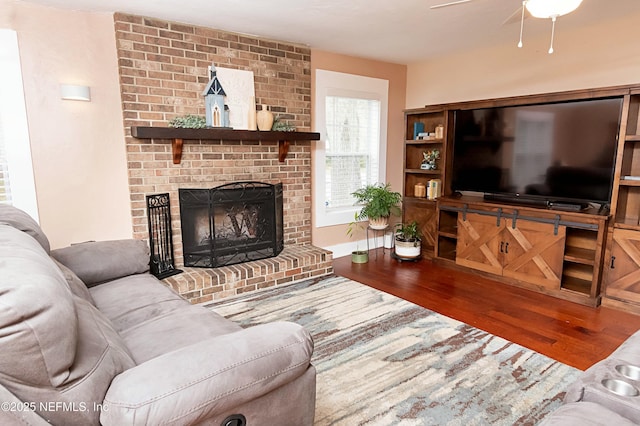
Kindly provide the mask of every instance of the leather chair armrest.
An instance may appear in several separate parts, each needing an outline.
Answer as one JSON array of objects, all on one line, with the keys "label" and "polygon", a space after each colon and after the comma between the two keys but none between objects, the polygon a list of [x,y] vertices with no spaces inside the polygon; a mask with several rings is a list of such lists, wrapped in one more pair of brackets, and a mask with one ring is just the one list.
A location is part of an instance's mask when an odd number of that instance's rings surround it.
[{"label": "leather chair armrest", "polygon": [[299,377],[309,368],[313,347],[312,338],[306,330],[297,324],[285,322],[274,322],[253,327],[202,341],[147,361],[116,376],[106,394],[100,420],[103,425],[186,424],[197,422],[261,396]]}]

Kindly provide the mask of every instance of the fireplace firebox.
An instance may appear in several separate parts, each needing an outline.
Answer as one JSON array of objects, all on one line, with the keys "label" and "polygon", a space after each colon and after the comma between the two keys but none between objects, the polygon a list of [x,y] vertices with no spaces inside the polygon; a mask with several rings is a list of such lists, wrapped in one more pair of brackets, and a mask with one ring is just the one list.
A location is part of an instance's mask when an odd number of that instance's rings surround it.
[{"label": "fireplace firebox", "polygon": [[213,268],[277,256],[284,247],[283,224],[283,194],[281,182],[275,185],[258,182],[237,182],[219,186],[211,189],[179,189],[179,195],[184,262],[185,266]]}]

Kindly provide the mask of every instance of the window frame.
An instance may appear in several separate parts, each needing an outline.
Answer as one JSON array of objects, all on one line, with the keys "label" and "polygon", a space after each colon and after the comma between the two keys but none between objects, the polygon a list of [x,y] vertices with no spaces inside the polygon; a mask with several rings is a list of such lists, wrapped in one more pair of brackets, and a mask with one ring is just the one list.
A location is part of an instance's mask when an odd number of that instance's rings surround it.
[{"label": "window frame", "polygon": [[316,131],[320,132],[320,140],[316,144],[313,157],[314,169],[314,216],[316,228],[338,225],[347,224],[353,221],[355,213],[360,209],[356,206],[347,208],[327,210],[325,206],[326,196],[326,142],[327,138],[326,113],[326,96],[332,96],[347,97],[371,100],[376,100],[380,102],[379,133],[380,131],[378,152],[379,166],[377,182],[386,182],[386,165],[389,80],[332,71],[317,69],[315,75],[315,91],[314,114]]},{"label": "window frame", "polygon": [[6,152],[10,178],[11,204],[25,211],[38,222],[39,220],[36,193],[27,117],[23,82],[18,43],[17,33],[13,30],[0,28],[0,73],[3,77],[0,81],[0,115],[2,136]]}]

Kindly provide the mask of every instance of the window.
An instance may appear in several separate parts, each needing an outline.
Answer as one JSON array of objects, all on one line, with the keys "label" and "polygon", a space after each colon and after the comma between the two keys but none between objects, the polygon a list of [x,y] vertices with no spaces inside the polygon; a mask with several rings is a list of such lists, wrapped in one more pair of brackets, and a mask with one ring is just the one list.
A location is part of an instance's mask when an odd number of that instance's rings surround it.
[{"label": "window", "polygon": [[38,220],[36,197],[26,113],[23,90],[23,86],[16,31],[0,29],[0,94],[0,203],[9,203],[22,209]]},{"label": "window", "polygon": [[2,127],[2,122],[0,116],[0,203],[7,203],[11,204],[11,195],[9,178],[8,167],[8,161],[5,147],[4,134]]},{"label": "window", "polygon": [[316,127],[321,134],[321,140],[315,152],[314,163],[315,222],[317,227],[348,223],[352,221],[357,208],[351,193],[365,185],[385,181],[385,165],[387,116],[388,81],[384,80],[321,70],[316,70],[316,88],[315,117]]}]

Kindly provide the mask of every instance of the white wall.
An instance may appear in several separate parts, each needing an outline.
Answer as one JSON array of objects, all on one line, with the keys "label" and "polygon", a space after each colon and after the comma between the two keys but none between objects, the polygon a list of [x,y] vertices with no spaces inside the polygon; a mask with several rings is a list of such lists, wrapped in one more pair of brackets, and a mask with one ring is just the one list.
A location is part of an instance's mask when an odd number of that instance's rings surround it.
[{"label": "white wall", "polygon": [[556,32],[555,53],[548,55],[549,33],[537,39],[524,39],[524,48],[517,49],[517,33],[502,46],[451,55],[408,65],[406,108],[418,108],[428,104],[433,104],[552,92],[640,83],[640,49],[639,34],[640,10],[636,14],[620,19],[572,31],[563,29],[560,19]]},{"label": "white wall", "polygon": [[[17,32],[20,53],[40,223],[49,238],[53,248],[88,240],[131,238],[132,229],[127,177],[125,148],[113,19],[111,14],[88,13],[43,7],[23,2],[0,0],[0,9],[10,11],[0,19],[0,24]],[[92,102],[67,101],[60,100],[60,83],[87,85],[91,88]]]}]

